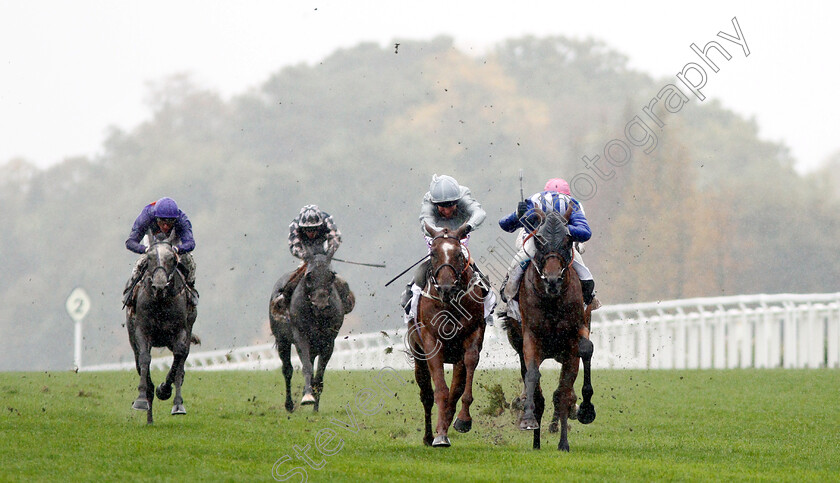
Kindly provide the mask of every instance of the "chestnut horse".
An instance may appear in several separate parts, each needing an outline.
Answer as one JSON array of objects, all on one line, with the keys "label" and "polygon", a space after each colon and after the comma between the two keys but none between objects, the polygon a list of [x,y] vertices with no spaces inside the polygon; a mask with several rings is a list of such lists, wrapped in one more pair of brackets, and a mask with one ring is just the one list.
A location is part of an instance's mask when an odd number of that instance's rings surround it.
[{"label": "chestnut horse", "polygon": [[[568,418],[575,418],[583,424],[591,423],[595,418],[595,411],[591,401],[593,393],[590,377],[590,367],[593,345],[589,339],[580,282],[576,272],[572,267],[573,256],[573,242],[567,224],[572,208],[570,203],[564,217],[554,210],[545,215],[538,207],[535,211],[542,222],[534,235],[536,253],[520,282],[519,301],[521,323],[507,318],[505,325],[509,340],[519,356],[522,376],[525,384],[524,411],[519,420],[520,430],[534,430],[533,449],[540,449],[540,425],[545,406],[540,381],[539,367],[544,360],[552,358],[563,364],[559,384],[553,395],[554,416],[550,431],[556,432],[558,421],[561,434],[558,450],[569,451],[568,434]],[[578,374],[580,358],[584,364],[583,403],[576,409],[577,397],[574,390],[574,384]]]},{"label": "chestnut horse", "polygon": [[[473,376],[479,361],[486,325],[484,317],[483,296],[485,287],[479,274],[474,271],[460,241],[465,235],[468,226],[464,225],[453,232],[447,229],[435,230],[427,224],[426,229],[432,236],[429,268],[417,311],[417,316],[408,329],[407,341],[415,366],[415,375],[425,413],[425,429],[423,443],[435,447],[449,447],[448,429],[452,422],[458,400],[461,399],[461,410],[453,425],[456,431],[469,432],[473,423],[468,409],[473,401],[472,389]],[[438,406],[436,433],[432,438],[431,411],[433,404]],[[451,388],[447,387],[443,364],[453,364]]]}]

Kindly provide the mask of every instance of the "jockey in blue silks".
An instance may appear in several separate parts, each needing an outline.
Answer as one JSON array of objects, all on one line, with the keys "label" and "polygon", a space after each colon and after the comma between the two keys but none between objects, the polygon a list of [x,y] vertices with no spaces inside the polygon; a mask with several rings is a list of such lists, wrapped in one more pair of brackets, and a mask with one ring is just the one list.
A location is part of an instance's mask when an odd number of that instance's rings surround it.
[{"label": "jockey in blue silks", "polygon": [[[517,241],[518,250],[511,263],[501,293],[502,298],[511,306],[517,294],[521,278],[536,249],[533,237],[527,237],[527,232],[537,227],[531,223],[534,219],[535,207],[539,207],[543,212],[556,211],[564,214],[570,203],[574,207],[567,225],[572,238],[578,248],[573,260],[573,266],[580,280],[585,304],[590,305],[594,300],[594,278],[584,263],[579,245],[591,238],[591,231],[580,203],[571,196],[568,185],[564,180],[558,178],[547,181],[544,191],[535,194],[518,204],[517,211],[499,220],[500,227],[507,232],[513,232],[521,228]],[[507,313],[517,319],[518,310],[508,310]],[[597,308],[597,304],[592,307]]]}]

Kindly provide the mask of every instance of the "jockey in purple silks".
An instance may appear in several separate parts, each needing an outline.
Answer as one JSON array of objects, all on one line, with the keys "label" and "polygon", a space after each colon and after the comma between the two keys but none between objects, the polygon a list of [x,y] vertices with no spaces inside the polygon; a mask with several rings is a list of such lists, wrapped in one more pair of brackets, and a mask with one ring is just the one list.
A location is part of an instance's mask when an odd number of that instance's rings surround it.
[{"label": "jockey in purple silks", "polygon": [[[173,247],[179,256],[179,265],[190,291],[188,299],[193,305],[197,305],[198,294],[194,287],[195,281],[195,263],[191,253],[195,247],[195,241],[193,236],[191,222],[185,213],[179,209],[175,201],[167,196],[145,206],[134,222],[131,232],[125,243],[127,249],[138,254],[144,254],[148,247],[141,243],[146,236],[149,244],[154,243],[156,236],[161,233],[168,237],[174,232]],[[133,303],[132,296],[134,286],[142,275],[145,269],[145,257],[141,257],[136,263],[126,287],[124,295],[124,304],[129,305]]]}]

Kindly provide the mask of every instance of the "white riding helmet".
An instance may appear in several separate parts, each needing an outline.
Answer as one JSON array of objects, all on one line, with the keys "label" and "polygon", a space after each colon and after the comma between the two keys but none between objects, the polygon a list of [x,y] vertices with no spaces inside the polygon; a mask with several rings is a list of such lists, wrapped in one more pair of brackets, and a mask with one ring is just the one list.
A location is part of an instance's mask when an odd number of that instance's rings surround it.
[{"label": "white riding helmet", "polygon": [[456,201],[460,199],[461,195],[460,185],[455,179],[450,176],[444,175],[439,176],[434,173],[429,190],[431,197],[431,201],[436,204]]}]

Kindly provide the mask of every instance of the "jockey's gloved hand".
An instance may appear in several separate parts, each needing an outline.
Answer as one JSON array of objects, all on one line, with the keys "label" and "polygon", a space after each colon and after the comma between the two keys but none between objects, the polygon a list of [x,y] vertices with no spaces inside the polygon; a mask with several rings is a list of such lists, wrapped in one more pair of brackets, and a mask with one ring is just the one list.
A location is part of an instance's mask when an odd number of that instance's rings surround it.
[{"label": "jockey's gloved hand", "polygon": [[180,253],[180,250],[178,246],[173,246],[173,249],[176,254]]},{"label": "jockey's gloved hand", "polygon": [[527,211],[527,203],[524,201],[519,201],[517,205],[517,209],[516,214],[517,218],[522,218],[525,214]]},{"label": "jockey's gloved hand", "polygon": [[465,236],[471,232],[473,228],[471,225],[466,225],[463,232],[463,236]]}]

